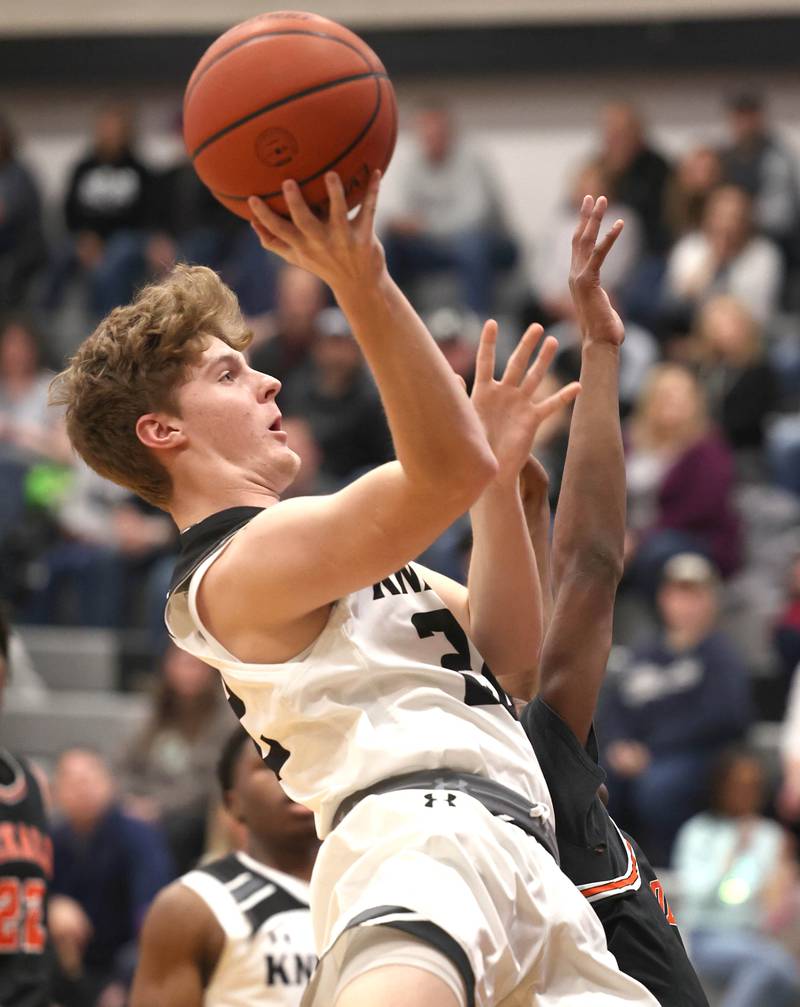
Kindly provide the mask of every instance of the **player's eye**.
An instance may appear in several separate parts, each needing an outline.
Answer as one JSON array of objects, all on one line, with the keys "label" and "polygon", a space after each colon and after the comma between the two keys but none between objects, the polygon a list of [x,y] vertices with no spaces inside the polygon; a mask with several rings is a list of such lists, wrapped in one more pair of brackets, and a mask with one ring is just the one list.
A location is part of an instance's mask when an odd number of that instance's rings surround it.
[{"label": "player's eye", "polygon": [[235,380],[233,375],[231,371],[225,371],[219,378],[220,381],[227,381],[232,382]]}]

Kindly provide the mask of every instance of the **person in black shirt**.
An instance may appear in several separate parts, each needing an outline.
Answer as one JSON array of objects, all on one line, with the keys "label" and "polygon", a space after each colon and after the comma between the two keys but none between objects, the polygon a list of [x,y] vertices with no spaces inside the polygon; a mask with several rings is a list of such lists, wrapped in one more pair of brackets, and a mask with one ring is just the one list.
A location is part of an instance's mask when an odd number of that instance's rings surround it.
[{"label": "person in black shirt", "polygon": [[533,459],[523,473],[522,490],[528,524],[536,554],[549,623],[542,650],[539,695],[521,710],[521,719],[552,795],[561,868],[591,903],[604,927],[609,948],[623,970],[647,987],[663,1007],[708,1007],[707,1000],[689,960],[663,889],[641,849],[614,824],[601,798],[605,775],[599,764],[592,720],[611,644],[614,598],[622,569],[625,526],[625,473],[618,405],[619,349],[625,336],[622,323],[596,280],[598,252],[614,243],[593,244],[582,240],[580,227],[573,244],[572,291],[594,283],[594,295],[575,298],[582,337],[581,394],[575,406],[554,532],[551,572],[547,546],[549,511],[546,476]]},{"label": "person in black shirt", "polygon": [[132,119],[126,107],[110,106],[101,111],[96,120],[93,145],[73,168],[64,205],[65,222],[71,237],[54,264],[46,299],[48,308],[59,307],[66,282],[78,266],[89,280],[91,310],[102,315],[130,299],[136,285],[144,276],[144,249],[145,231],[152,218],[152,175],[134,150]]},{"label": "person in black shirt", "polygon": [[[48,831],[44,801],[35,775],[23,760],[0,748],[0,924],[0,1004],[16,1007],[48,1007],[51,1001],[52,960],[49,949],[47,926],[47,892],[52,873],[52,846]],[[8,628],[0,615],[0,697],[7,679]]]}]

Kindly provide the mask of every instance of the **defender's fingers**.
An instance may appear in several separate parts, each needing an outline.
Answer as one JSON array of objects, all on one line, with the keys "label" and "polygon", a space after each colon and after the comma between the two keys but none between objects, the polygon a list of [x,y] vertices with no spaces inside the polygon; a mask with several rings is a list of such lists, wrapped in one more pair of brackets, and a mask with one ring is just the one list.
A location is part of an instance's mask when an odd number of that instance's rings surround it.
[{"label": "defender's fingers", "polygon": [[347,216],[348,212],[343,187],[339,175],[334,172],[327,172],[325,178],[325,182],[329,200],[329,220],[336,228],[345,228],[347,224]]},{"label": "defender's fingers", "polygon": [[525,376],[520,386],[527,395],[533,396],[554,358],[558,348],[558,341],[550,335],[545,340],[536,359]]},{"label": "defender's fingers", "polygon": [[518,385],[523,381],[530,359],[535,348],[543,334],[543,328],[540,324],[536,323],[528,327],[511,354],[507,363],[503,377],[503,381]]},{"label": "defender's fingers", "polygon": [[297,182],[293,180],[285,180],[282,185],[282,193],[292,220],[297,229],[307,237],[316,237],[321,233],[323,226],[308,206]]},{"label": "defender's fingers", "polygon": [[594,206],[594,200],[591,195],[584,196],[580,209],[578,221],[573,236],[573,246],[578,243],[585,229],[588,218],[591,213]]},{"label": "defender's fingers", "polygon": [[373,231],[381,179],[381,170],[377,170],[371,175],[363,201],[355,219],[355,223],[358,234],[363,237],[367,236]]},{"label": "defender's fingers", "polygon": [[475,384],[486,383],[493,379],[495,367],[495,352],[498,324],[493,320],[488,320],[483,328],[476,356]]},{"label": "defender's fingers", "polygon": [[257,221],[251,221],[251,226],[256,233],[263,248],[266,250],[282,255],[290,251],[291,247],[287,242],[278,237]]},{"label": "defender's fingers", "polygon": [[252,195],[248,200],[248,206],[255,218],[255,222],[270,233],[287,242],[291,241],[296,235],[296,229],[292,222],[278,214],[262,199]]},{"label": "defender's fingers", "polygon": [[599,242],[592,253],[591,264],[594,269],[599,270],[603,264],[608,254],[622,232],[624,228],[624,221],[621,219],[617,219],[600,243]]},{"label": "defender's fingers", "polygon": [[581,385],[577,382],[572,382],[557,392],[536,404],[538,415],[540,421],[553,414],[563,407],[572,403],[577,397],[581,390]]}]

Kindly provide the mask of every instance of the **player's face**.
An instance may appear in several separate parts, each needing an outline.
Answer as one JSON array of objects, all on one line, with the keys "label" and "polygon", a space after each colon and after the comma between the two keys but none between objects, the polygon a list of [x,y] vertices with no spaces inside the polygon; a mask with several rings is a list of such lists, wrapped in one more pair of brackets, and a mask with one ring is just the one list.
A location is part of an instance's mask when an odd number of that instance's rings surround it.
[{"label": "player's face", "polygon": [[285,847],[289,845],[311,841],[315,834],[313,814],[306,808],[292,801],[286,796],[275,775],[264,763],[251,743],[244,746],[236,768],[230,808],[235,817],[239,818],[257,840],[267,846]]},{"label": "player's face", "polygon": [[281,414],[275,398],[281,386],[278,380],[250,368],[243,354],[233,349],[221,340],[214,338],[190,373],[189,380],[178,389],[177,396],[182,427],[187,436],[188,450],[194,452],[209,469],[209,477],[243,479],[257,487],[265,488],[279,495],[291,484],[299,467],[299,457],[287,446],[287,436],[281,428]]}]

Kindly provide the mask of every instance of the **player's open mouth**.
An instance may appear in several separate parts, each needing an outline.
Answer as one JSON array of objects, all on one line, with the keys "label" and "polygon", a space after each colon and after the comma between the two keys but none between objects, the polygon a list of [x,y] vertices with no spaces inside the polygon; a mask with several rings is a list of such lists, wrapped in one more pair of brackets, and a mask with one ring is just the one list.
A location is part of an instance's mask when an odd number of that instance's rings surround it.
[{"label": "player's open mouth", "polygon": [[279,415],[268,429],[272,432],[279,432],[282,430],[281,423],[281,415]]}]

